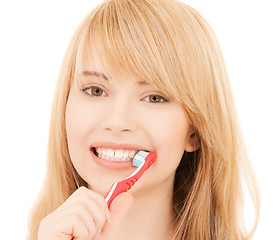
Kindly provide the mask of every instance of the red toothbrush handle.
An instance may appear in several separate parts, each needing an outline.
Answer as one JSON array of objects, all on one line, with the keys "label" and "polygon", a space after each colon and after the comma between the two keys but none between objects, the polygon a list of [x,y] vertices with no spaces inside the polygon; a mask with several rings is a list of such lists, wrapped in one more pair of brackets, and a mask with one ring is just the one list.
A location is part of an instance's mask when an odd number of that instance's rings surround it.
[{"label": "red toothbrush handle", "polygon": [[145,158],[145,163],[135,171],[132,175],[125,179],[119,182],[114,183],[108,192],[105,198],[107,202],[108,207],[110,207],[111,202],[113,201],[115,197],[119,195],[120,193],[127,192],[137,181],[141,176],[154,162],[157,156],[156,153],[152,152]]},{"label": "red toothbrush handle", "polygon": [[[117,197],[120,193],[127,192],[135,183],[138,179],[135,175],[124,180],[113,184],[105,198],[107,202],[108,207],[110,207],[111,202],[113,201],[115,197]],[[141,177],[141,174],[140,175]]]},{"label": "red toothbrush handle", "polygon": [[109,208],[110,206],[110,205],[116,196],[117,196],[121,193],[129,191],[128,190],[127,185],[122,182],[116,182],[118,183],[114,183],[108,193],[105,198],[107,200],[107,204]]}]

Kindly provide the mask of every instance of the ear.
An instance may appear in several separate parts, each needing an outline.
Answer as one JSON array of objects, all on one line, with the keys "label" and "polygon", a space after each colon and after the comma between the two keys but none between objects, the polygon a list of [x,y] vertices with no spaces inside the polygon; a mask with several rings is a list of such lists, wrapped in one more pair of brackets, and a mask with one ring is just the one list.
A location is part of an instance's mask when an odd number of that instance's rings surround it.
[{"label": "ear", "polygon": [[188,133],[185,144],[185,149],[183,149],[187,152],[193,152],[200,148],[200,141],[199,136],[196,130],[192,127],[191,127]]}]

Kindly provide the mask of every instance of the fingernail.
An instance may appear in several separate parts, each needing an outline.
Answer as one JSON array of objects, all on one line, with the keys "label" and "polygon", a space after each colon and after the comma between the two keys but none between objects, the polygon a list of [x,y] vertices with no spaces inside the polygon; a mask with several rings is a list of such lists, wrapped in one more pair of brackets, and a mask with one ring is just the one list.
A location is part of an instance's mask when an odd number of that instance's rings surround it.
[{"label": "fingernail", "polygon": [[109,207],[105,208],[105,211],[108,223],[110,223],[112,219],[111,220],[111,215],[109,209],[107,208]]},{"label": "fingernail", "polygon": [[98,229],[95,234],[94,239],[97,239],[101,233],[102,229]]}]

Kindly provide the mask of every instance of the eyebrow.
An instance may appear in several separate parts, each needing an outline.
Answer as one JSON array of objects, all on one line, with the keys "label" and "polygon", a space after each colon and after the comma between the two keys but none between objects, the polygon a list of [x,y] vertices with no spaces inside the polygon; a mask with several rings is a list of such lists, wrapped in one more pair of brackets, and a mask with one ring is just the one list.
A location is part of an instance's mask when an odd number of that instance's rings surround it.
[{"label": "eyebrow", "polygon": [[147,86],[150,84],[145,81],[143,80],[138,80],[137,83],[138,85],[143,86]]},{"label": "eyebrow", "polygon": [[[82,71],[82,75],[85,76],[95,76],[100,78],[104,78],[102,79],[109,81],[110,78],[105,74],[101,72],[94,71],[84,70],[86,71]],[[148,83],[144,80],[138,80],[137,83],[139,85],[146,85],[146,86],[150,84]]]},{"label": "eyebrow", "polygon": [[94,76],[105,79],[105,80],[109,81],[109,77],[105,74],[100,72],[92,71],[84,70],[86,71],[82,71],[82,75],[85,76]]}]

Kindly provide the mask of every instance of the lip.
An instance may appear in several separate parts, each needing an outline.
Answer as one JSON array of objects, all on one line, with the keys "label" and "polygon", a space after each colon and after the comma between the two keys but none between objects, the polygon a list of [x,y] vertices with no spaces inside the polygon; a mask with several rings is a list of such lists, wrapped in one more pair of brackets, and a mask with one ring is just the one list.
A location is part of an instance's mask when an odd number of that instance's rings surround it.
[{"label": "lip", "polygon": [[109,142],[96,142],[90,146],[90,149],[94,148],[92,147],[98,148],[102,147],[103,148],[108,148],[116,150],[120,149],[125,150],[148,150],[143,147],[144,146],[129,144],[121,144]]},{"label": "lip", "polygon": [[99,142],[92,144],[90,147],[90,151],[93,159],[96,163],[102,167],[106,168],[117,169],[127,169],[134,168],[134,166],[132,164],[132,160],[128,161],[110,161],[103,159],[102,159],[95,155],[93,148],[107,148],[115,150],[121,149],[122,150],[145,150],[145,148],[139,145],[125,144],[118,144],[110,142]]}]

